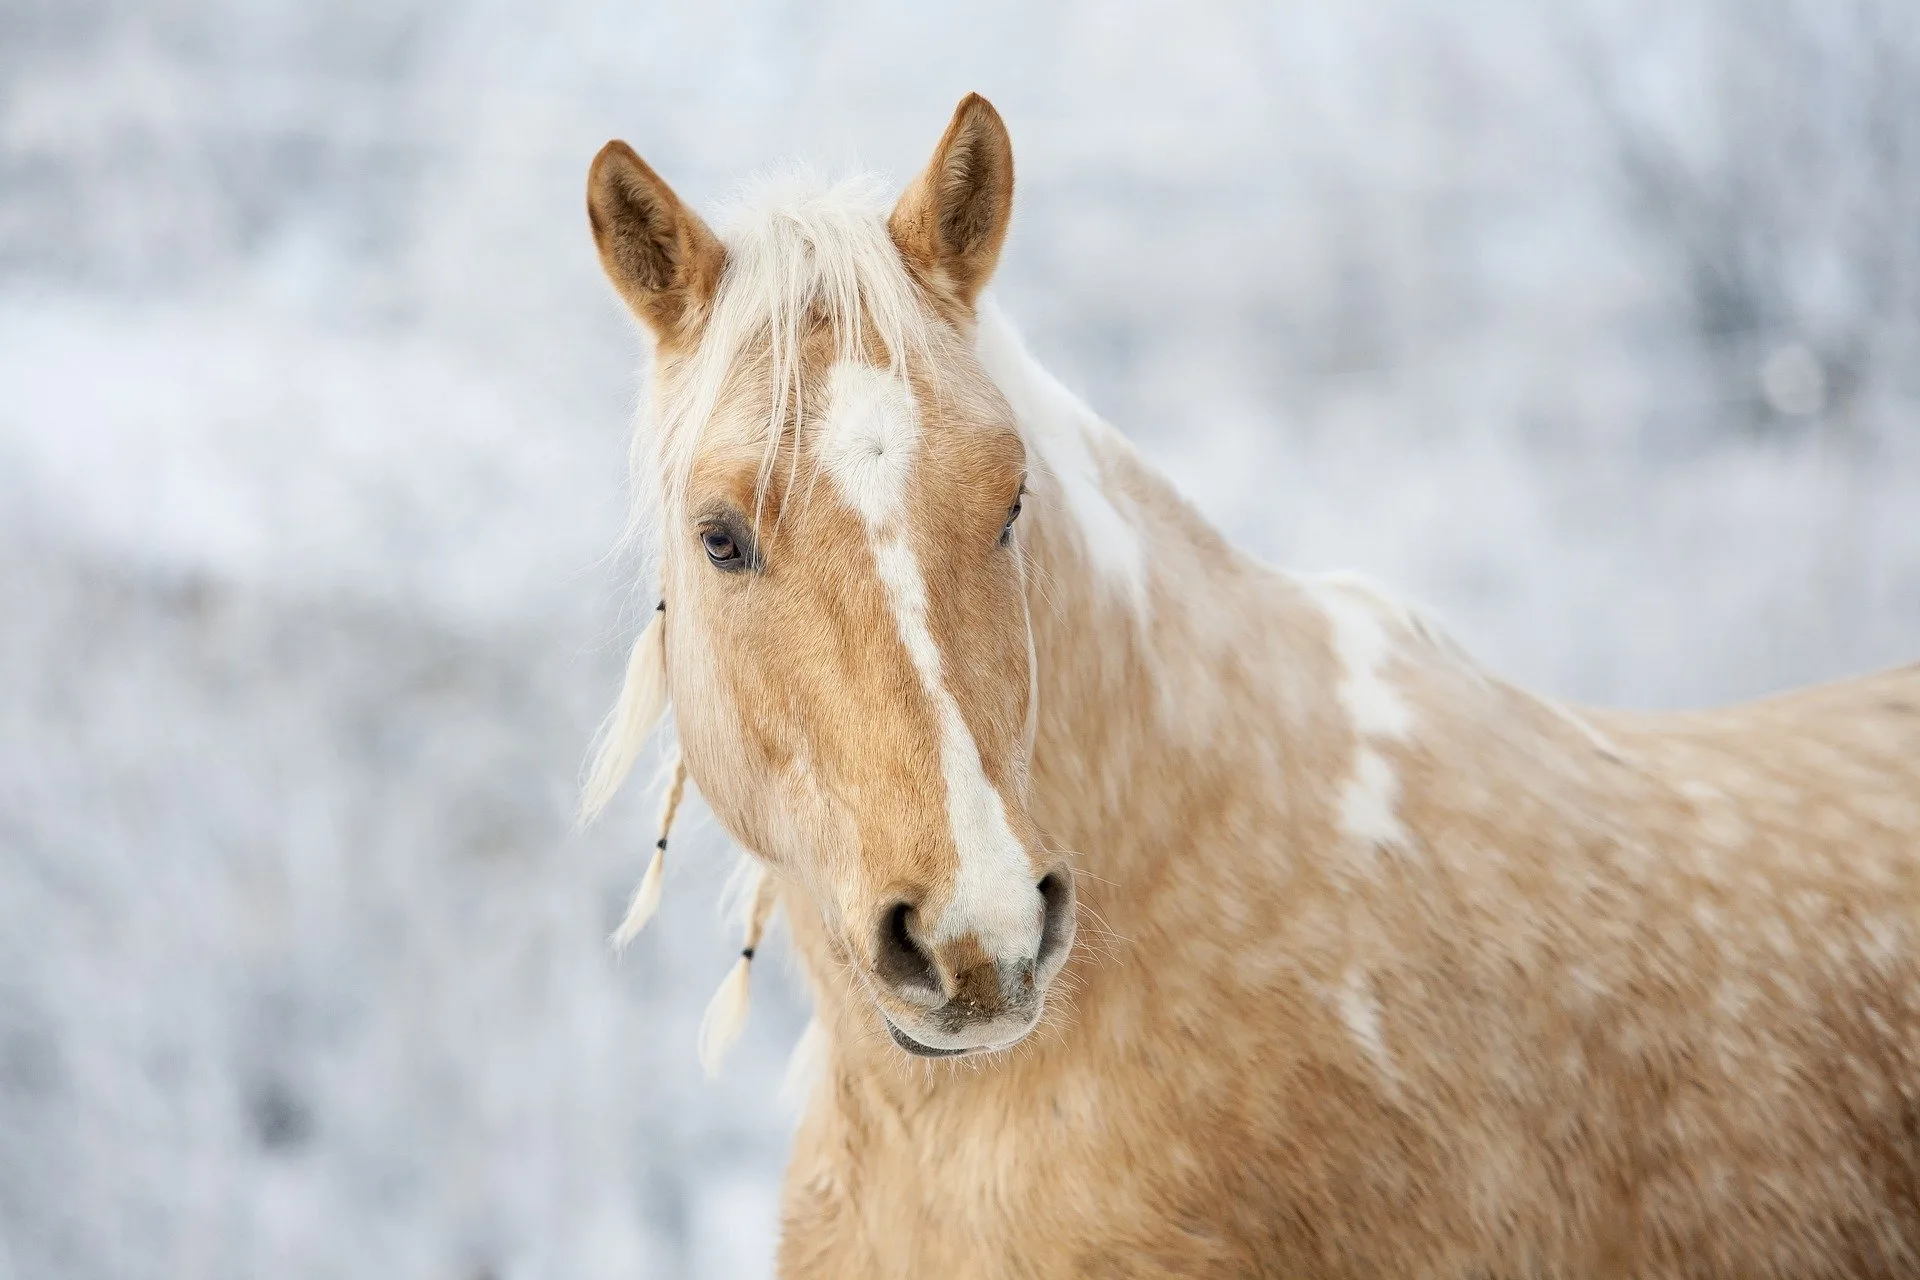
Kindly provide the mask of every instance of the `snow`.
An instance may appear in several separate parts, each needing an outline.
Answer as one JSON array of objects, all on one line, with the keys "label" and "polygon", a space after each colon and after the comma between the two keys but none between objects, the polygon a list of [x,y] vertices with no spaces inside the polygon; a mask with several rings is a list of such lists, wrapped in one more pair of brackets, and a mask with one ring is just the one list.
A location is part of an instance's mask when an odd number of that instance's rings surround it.
[{"label": "snow", "polygon": [[588,836],[569,827],[578,768],[643,605],[620,557],[627,421],[643,346],[598,277],[581,207],[586,161],[620,135],[705,207],[748,173],[795,152],[911,173],[966,90],[992,96],[1015,131],[1020,204],[996,294],[1043,360],[1126,431],[1238,540],[1290,566],[1359,569],[1423,601],[1496,669],[1561,697],[1653,706],[1708,703],[1920,657],[1920,262],[1909,230],[1920,216],[1920,39],[1894,0],[1839,11],[1796,0],[1759,25],[1733,0],[1597,6],[1391,0],[1335,8],[986,0],[956,10],[742,0],[706,6],[115,1],[0,9],[0,1279],[191,1276],[728,1277],[768,1272],[790,1109],[778,1081],[806,1017],[799,981],[779,963],[756,966],[753,1018],[720,1083],[700,1078],[693,1032],[736,947],[713,907],[731,852],[697,804],[669,865],[663,914],[620,961],[603,944],[648,854],[651,798],[635,790]]}]

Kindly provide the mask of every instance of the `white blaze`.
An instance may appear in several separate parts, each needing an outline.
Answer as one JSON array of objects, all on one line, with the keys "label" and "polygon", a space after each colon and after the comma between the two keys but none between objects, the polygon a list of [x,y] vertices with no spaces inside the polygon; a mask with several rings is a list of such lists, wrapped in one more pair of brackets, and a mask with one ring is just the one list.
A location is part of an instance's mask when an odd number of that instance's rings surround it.
[{"label": "white blaze", "polygon": [[840,361],[829,372],[829,405],[818,450],[819,465],[866,524],[869,544],[901,638],[927,693],[937,721],[948,818],[959,861],[954,892],[931,936],[936,944],[972,931],[991,955],[1031,956],[1039,943],[1040,921],[1026,853],[1010,828],[1001,796],[985,775],[976,744],[956,702],[944,683],[941,654],[928,626],[926,585],[908,537],[907,487],[920,447],[920,423],[911,395],[899,379],[871,365]]}]

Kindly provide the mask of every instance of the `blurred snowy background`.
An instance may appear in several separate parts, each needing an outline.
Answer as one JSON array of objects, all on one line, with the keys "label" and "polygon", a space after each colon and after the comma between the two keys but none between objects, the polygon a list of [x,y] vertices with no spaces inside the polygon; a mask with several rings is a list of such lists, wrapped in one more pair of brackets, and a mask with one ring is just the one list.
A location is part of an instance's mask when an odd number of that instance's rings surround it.
[{"label": "blurred snowy background", "polygon": [[1294,566],[1364,568],[1428,602],[1499,669],[1565,697],[1658,706],[1723,700],[1920,656],[1920,30],[1908,0],[1369,1],[1350,5],[981,0],[954,9],[851,4],[212,0],[0,0],[0,1280],[184,1277],[736,1277],[766,1272],[789,1114],[776,1083],[804,1015],[794,979],[762,965],[750,1035],[718,1085],[698,1078],[692,1027],[733,952],[711,907],[728,855],[711,822],[672,865],[665,916],[620,963],[602,947],[650,840],[651,797],[631,793],[593,836],[567,831],[577,763],[608,699],[635,611],[614,543],[639,340],[598,276],[581,207],[586,162],[608,136],[626,137],[698,205],[792,153],[910,175],[967,89],[992,96],[1015,131],[1018,217],[997,290],[1038,351],[1251,547]]}]

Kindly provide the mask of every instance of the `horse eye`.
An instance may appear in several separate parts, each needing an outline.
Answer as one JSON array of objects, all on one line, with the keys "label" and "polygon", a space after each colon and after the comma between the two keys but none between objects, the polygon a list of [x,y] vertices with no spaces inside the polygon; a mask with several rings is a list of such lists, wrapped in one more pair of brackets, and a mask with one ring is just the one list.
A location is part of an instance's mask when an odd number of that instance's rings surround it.
[{"label": "horse eye", "polygon": [[701,539],[703,547],[710,561],[715,567],[728,570],[740,568],[744,561],[733,538],[723,530],[711,529],[702,532]]},{"label": "horse eye", "polygon": [[1018,498],[1009,510],[1006,522],[999,537],[1000,544],[1004,546],[1009,542],[1012,529],[1022,510],[1022,503]]}]

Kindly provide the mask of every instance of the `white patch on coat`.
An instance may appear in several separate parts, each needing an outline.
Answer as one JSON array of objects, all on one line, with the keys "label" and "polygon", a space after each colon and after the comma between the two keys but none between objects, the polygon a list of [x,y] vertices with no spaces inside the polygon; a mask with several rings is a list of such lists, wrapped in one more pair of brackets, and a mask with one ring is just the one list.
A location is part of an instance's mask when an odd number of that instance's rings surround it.
[{"label": "white patch on coat", "polygon": [[1356,753],[1353,775],[1343,784],[1340,801],[1340,826],[1346,834],[1367,847],[1405,847],[1410,843],[1408,834],[1396,811],[1399,787],[1397,775],[1388,759],[1364,744]]},{"label": "white patch on coat", "polygon": [[1397,1082],[1397,1073],[1383,1037],[1380,1007],[1367,976],[1360,968],[1354,967],[1346,971],[1342,985],[1335,994],[1335,1004],[1339,1017],[1357,1046],[1388,1082]]},{"label": "white patch on coat", "polygon": [[[1319,574],[1318,585],[1344,591],[1363,598],[1375,611],[1422,644],[1444,656],[1484,684],[1491,679],[1446,627],[1424,609],[1417,608],[1362,573],[1343,570]],[[1592,747],[1611,760],[1621,761],[1625,758],[1618,746],[1580,712],[1559,700],[1529,691],[1509,690],[1537,704],[1578,732]]]},{"label": "white patch on coat", "polygon": [[976,356],[1013,411],[1020,434],[1045,471],[1056,480],[1089,562],[1102,579],[1119,587],[1143,619],[1148,607],[1147,558],[1138,521],[1107,488],[1095,449],[1126,449],[1124,439],[1034,360],[1008,320],[990,300],[982,300],[978,314]]},{"label": "white patch on coat", "polygon": [[1318,574],[1319,585],[1346,591],[1365,598],[1376,611],[1389,617],[1400,627],[1429,647],[1479,675],[1478,666],[1464,648],[1439,621],[1423,609],[1417,608],[1367,575],[1351,570],[1336,570]]},{"label": "white patch on coat", "polygon": [[1358,594],[1338,582],[1308,582],[1307,586],[1328,620],[1330,644],[1342,674],[1335,692],[1357,739],[1352,770],[1340,793],[1338,819],[1342,830],[1366,859],[1380,848],[1412,849],[1410,835],[1398,816],[1399,778],[1391,761],[1374,744],[1406,740],[1412,728],[1412,713],[1399,692],[1381,672],[1394,650],[1393,635],[1376,610],[1370,596]]},{"label": "white patch on coat", "polygon": [[819,467],[864,520],[876,567],[903,643],[922,681],[937,721],[949,824],[958,859],[953,892],[929,939],[936,944],[973,932],[990,955],[1029,957],[1037,950],[1041,925],[1038,898],[1024,847],[1011,830],[1001,795],[986,776],[976,744],[955,699],[945,685],[940,650],[929,628],[926,585],[907,535],[907,488],[919,447],[919,418],[910,394],[896,376],[870,365],[841,361],[829,371],[829,403],[818,453]]},{"label": "white patch on coat", "polygon": [[1336,693],[1357,734],[1364,738],[1404,739],[1411,728],[1411,714],[1397,690],[1381,675],[1381,668],[1392,652],[1391,635],[1374,609],[1347,591],[1336,587],[1314,592],[1330,624],[1332,647],[1344,675]]}]

